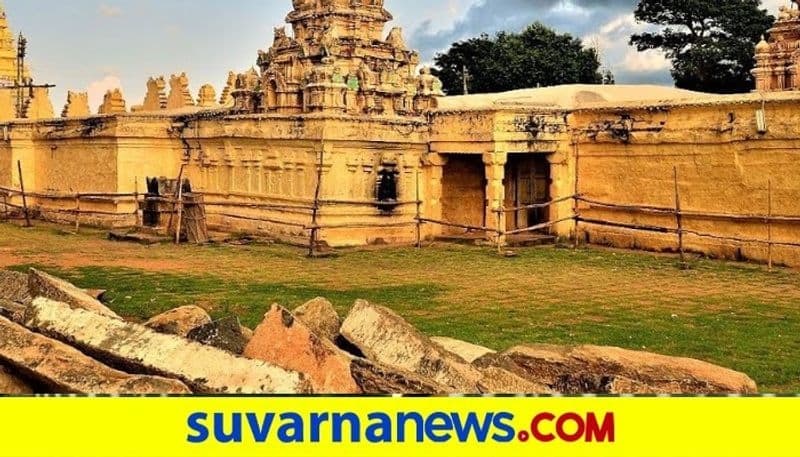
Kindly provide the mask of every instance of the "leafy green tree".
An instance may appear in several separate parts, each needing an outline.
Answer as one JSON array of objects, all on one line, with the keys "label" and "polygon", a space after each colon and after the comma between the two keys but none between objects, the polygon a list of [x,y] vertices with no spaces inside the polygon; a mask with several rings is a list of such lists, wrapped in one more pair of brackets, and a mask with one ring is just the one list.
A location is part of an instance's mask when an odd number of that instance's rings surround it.
[{"label": "leafy green tree", "polygon": [[447,94],[462,94],[464,89],[465,71],[469,93],[489,93],[541,86],[576,83],[601,83],[605,79],[613,80],[612,75],[601,75],[598,52],[594,49],[585,47],[582,41],[567,34],[560,34],[537,21],[521,33],[500,32],[494,38],[486,34],[453,44],[448,51],[435,57],[436,73],[441,79]]},{"label": "leafy green tree", "polygon": [[754,49],[761,36],[774,24],[775,18],[762,9],[760,0],[641,0],[634,13],[637,20],[659,26],[659,31],[632,35],[630,42],[640,50],[661,50],[673,62],[672,75],[678,88],[716,93],[737,93],[751,91],[755,85],[750,72],[754,66]]}]

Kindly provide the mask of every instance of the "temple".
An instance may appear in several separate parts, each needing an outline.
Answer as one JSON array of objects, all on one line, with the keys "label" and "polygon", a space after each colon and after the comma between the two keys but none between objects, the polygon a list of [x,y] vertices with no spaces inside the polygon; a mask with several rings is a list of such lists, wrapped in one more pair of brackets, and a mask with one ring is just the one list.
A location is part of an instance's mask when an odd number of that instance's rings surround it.
[{"label": "temple", "polygon": [[[12,119],[17,118],[34,119],[53,118],[53,108],[50,102],[48,89],[44,87],[33,87],[29,68],[25,64],[21,70],[18,58],[19,51],[18,42],[9,26],[6,11],[0,3],[0,119]],[[18,88],[19,85],[29,84],[32,87]],[[21,41],[25,39],[20,36]]]},{"label": "temple", "polygon": [[[85,93],[71,92],[60,119],[47,112],[46,92],[33,95],[37,109],[0,111],[0,189],[6,189],[5,209],[20,208],[23,179],[37,217],[71,223],[73,201],[62,196],[76,192],[127,195],[146,192],[148,177],[186,178],[205,201],[207,224],[218,231],[263,234],[291,243],[308,245],[311,232],[316,243],[333,247],[412,243],[421,240],[455,239],[502,244],[560,238],[630,248],[675,251],[675,234],[669,230],[636,230],[632,227],[673,227],[676,217],[666,211],[631,212],[630,205],[674,209],[677,192],[687,213],[681,218],[685,231],[716,234],[718,238],[686,235],[686,248],[715,257],[762,260],[800,266],[800,250],[789,245],[800,241],[791,217],[778,218],[769,226],[769,236],[785,243],[772,246],[719,239],[761,239],[767,235],[763,214],[800,215],[800,127],[793,121],[800,106],[795,64],[800,27],[797,9],[785,8],[768,38],[757,47],[756,92],[721,96],[657,86],[568,85],[480,95],[444,96],[441,83],[408,45],[381,0],[293,0],[286,27],[276,28],[271,45],[254,55],[254,67],[228,73],[221,92],[204,83],[193,91],[189,74],[155,75],[148,79],[145,99],[130,105],[120,90],[109,91],[98,114],[89,113]],[[122,198],[96,198],[82,204],[82,223],[111,227],[132,227],[138,220],[138,204]],[[1,75],[15,75],[14,43],[2,16]],[[150,230],[164,231],[168,222],[146,218],[143,222]]]},{"label": "temple", "polygon": [[791,6],[781,6],[775,26],[768,31],[769,39],[763,38],[756,48],[756,68],[752,71],[756,81],[756,91],[763,91],[800,90],[800,33],[800,9],[794,7],[800,3],[794,0]]},{"label": "temple", "polygon": [[286,19],[294,31],[291,38],[283,27],[276,29],[272,46],[266,51],[259,51],[257,63],[262,73],[257,86],[250,84],[245,76],[238,79],[234,95],[237,107],[284,114],[321,112],[332,113],[367,114],[410,116],[419,115],[432,105],[434,97],[443,95],[440,83],[425,70],[418,74],[419,54],[407,48],[401,29],[395,26],[384,38],[384,29],[393,16],[384,9],[383,0],[360,1],[356,0],[333,0],[327,1],[308,0],[294,2],[294,9]]}]

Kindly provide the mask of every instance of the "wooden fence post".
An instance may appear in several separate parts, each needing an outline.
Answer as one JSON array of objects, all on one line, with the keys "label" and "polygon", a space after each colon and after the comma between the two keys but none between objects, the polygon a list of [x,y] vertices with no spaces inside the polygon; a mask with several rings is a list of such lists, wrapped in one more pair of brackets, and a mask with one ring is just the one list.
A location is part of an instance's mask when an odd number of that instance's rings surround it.
[{"label": "wooden fence post", "polygon": [[497,217],[497,229],[496,238],[497,250],[498,254],[502,255],[503,245],[503,237],[504,239],[503,229],[501,228],[502,220],[502,211],[504,211],[504,208],[495,209]]},{"label": "wooden fence post", "polygon": [[183,194],[182,177],[178,183],[177,211],[176,226],[176,234],[175,243],[180,245],[181,228],[182,224],[183,206]]},{"label": "wooden fence post", "polygon": [[317,181],[315,191],[314,201],[312,211],[311,231],[310,235],[308,256],[313,258],[317,246],[319,230],[318,225],[318,215],[320,207],[320,200],[324,163],[324,156],[325,152],[323,147],[320,151],[319,159],[317,169]]},{"label": "wooden fence post", "polygon": [[75,230],[76,234],[79,233],[80,227],[80,215],[81,211],[80,204],[80,194],[76,192],[75,203]]},{"label": "wooden fence post", "polygon": [[573,248],[576,249],[580,247],[579,238],[579,207],[580,203],[579,198],[579,167],[580,163],[579,144],[579,134],[573,135],[574,149],[575,162],[574,185],[574,196],[573,205],[574,227],[573,226],[574,233]]},{"label": "wooden fence post", "polygon": [[771,178],[768,182],[768,217],[767,221],[768,235],[768,265],[769,271],[773,271],[773,232],[772,223],[773,209],[772,182]]},{"label": "wooden fence post", "polygon": [[416,246],[418,249],[422,247],[421,231],[422,217],[422,205],[420,193],[420,172],[419,167],[416,171]]},{"label": "wooden fence post", "polygon": [[139,211],[139,204],[138,181],[138,177],[135,177],[134,199],[135,211],[134,209],[135,219],[135,228],[140,228],[141,222]]},{"label": "wooden fence post", "polygon": [[683,234],[683,222],[681,206],[681,201],[678,180],[678,171],[676,165],[673,169],[674,173],[675,203],[675,211],[677,226],[678,240],[679,244],[680,260],[683,267],[686,267],[686,263]]},{"label": "wooden fence post", "polygon": [[21,165],[21,161],[18,159],[18,168],[23,205],[23,209],[25,218],[25,227],[31,227],[32,225],[30,221],[29,210],[28,210],[26,194],[25,190],[23,177]]},{"label": "wooden fence post", "polygon": [[177,220],[174,220],[172,213],[170,216],[170,222],[168,226],[171,226],[173,221],[177,221],[176,230],[176,244],[179,244],[180,240],[181,225],[182,205],[182,186],[184,170],[186,165],[185,163],[181,165],[177,181],[178,188],[173,203],[173,211],[175,214]]}]

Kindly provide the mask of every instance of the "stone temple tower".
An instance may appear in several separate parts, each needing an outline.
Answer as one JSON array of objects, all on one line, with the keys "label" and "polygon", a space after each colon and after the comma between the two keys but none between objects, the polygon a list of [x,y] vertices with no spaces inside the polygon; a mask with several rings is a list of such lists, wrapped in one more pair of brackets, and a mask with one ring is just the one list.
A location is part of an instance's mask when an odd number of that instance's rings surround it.
[{"label": "stone temple tower", "polygon": [[[17,79],[17,43],[13,32],[9,26],[5,9],[0,3],[0,85],[13,85]],[[23,78],[27,79],[29,75],[27,67],[23,73]]]},{"label": "stone temple tower", "polygon": [[261,74],[252,71],[238,76],[233,93],[237,110],[289,114],[320,112],[336,114],[398,116],[412,116],[419,115],[436,103],[435,97],[442,95],[441,82],[426,70],[418,71],[420,58],[418,53],[407,48],[400,27],[385,31],[386,25],[393,17],[385,10],[383,0],[293,0],[293,8],[286,20],[291,26],[291,36],[284,26],[275,30],[273,45],[266,51],[260,51],[257,62]]},{"label": "stone temple tower", "polygon": [[775,91],[800,90],[800,9],[794,7],[794,4],[800,4],[799,0],[793,0],[792,6],[781,6],[776,24],[768,32],[769,37],[761,40],[757,45],[755,54],[756,66],[752,73],[756,81],[756,91]]}]

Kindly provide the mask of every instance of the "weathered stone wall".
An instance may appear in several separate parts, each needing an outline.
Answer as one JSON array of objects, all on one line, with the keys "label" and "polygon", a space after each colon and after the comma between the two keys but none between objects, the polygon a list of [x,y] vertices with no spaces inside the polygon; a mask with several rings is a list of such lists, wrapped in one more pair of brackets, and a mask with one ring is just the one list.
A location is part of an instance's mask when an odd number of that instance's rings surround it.
[{"label": "weathered stone wall", "polygon": [[[308,239],[319,161],[323,156],[321,206],[318,217],[321,238],[334,246],[412,242],[415,238],[416,195],[423,201],[422,216],[433,219],[457,219],[459,210],[471,216],[450,222],[478,222],[482,198],[485,224],[493,228],[498,222],[493,209],[506,202],[509,154],[542,154],[550,165],[550,196],[554,199],[574,194],[576,188],[588,197],[613,203],[673,207],[674,203],[673,166],[677,166],[684,211],[766,215],[768,181],[772,179],[774,215],[800,215],[799,161],[800,129],[794,122],[797,99],[766,98],[767,133],[757,133],[755,112],[762,107],[759,98],[744,96],[691,106],[663,104],[648,109],[641,105],[585,109],[570,112],[517,109],[438,113],[430,119],[392,119],[375,117],[254,115],[190,119],[166,115],[124,115],[50,121],[18,121],[0,126],[9,132],[0,144],[0,185],[19,188],[16,160],[22,160],[26,189],[33,192],[133,192],[136,180],[143,193],[145,176],[177,177],[182,164],[196,191],[205,192],[210,225],[230,231],[269,234],[304,243]],[[676,236],[580,224],[592,242],[659,250],[675,250]],[[686,228],[702,233],[764,239],[768,232],[763,220],[729,220],[717,217],[686,217]],[[766,247],[690,237],[685,240],[689,249],[725,258],[766,259]],[[673,217],[606,209],[584,204],[581,211],[584,217],[674,228]],[[384,212],[376,204],[376,185],[380,171],[388,167],[396,172],[399,206]],[[133,206],[131,202],[95,201],[82,208],[120,213],[113,223],[132,219]],[[461,173],[448,166],[448,158],[467,154],[482,162],[482,172]],[[774,240],[798,242],[796,224],[774,223]],[[774,247],[776,262],[799,265],[798,249]],[[73,200],[30,198],[31,205],[71,210]],[[570,217],[574,204],[568,201],[551,207],[549,221]],[[575,225],[569,221],[556,225],[553,234],[571,236]],[[442,227],[426,223],[422,235],[427,238],[448,232]],[[473,189],[478,197],[466,199],[462,187]],[[282,208],[251,208],[246,204],[278,205]],[[86,219],[84,223],[107,223],[108,218]],[[459,203],[475,200],[474,208]]]},{"label": "weathered stone wall", "polygon": [[[413,225],[416,208],[414,204],[403,204],[390,211],[383,211],[376,204],[376,185],[380,171],[390,169],[396,171],[398,202],[416,201],[418,172],[424,183],[420,161],[427,150],[427,125],[420,119],[402,120],[308,116],[302,118],[276,115],[231,117],[225,120],[205,120],[189,122],[183,133],[191,150],[185,171],[196,189],[206,194],[206,201],[216,203],[207,208],[210,222],[227,230],[276,234],[290,241],[307,242],[318,180],[318,167],[322,158],[322,184],[319,197],[322,203],[316,223],[322,227],[320,234],[322,239],[332,245],[360,245],[378,242],[403,243],[412,241],[416,235]],[[242,204],[283,206],[279,208],[242,207]],[[425,188],[420,184],[420,195]]]},{"label": "weathered stone wall", "polygon": [[[797,102],[772,101],[766,104],[767,134],[758,134],[755,114],[761,103],[732,103],[700,106],[666,107],[654,110],[635,109],[589,110],[575,113],[571,124],[582,131],[578,145],[579,191],[592,199],[620,204],[675,207],[673,167],[677,167],[683,211],[748,215],[765,215],[768,211],[768,187],[771,179],[773,190],[773,215],[798,216],[800,212],[800,129],[796,122]],[[592,242],[658,250],[677,250],[677,235],[651,233],[581,224],[580,230],[586,232]],[[768,230],[763,220],[732,220],[716,217],[685,217],[684,222],[687,229],[710,234],[767,240]],[[688,249],[719,257],[767,260],[767,246],[722,241],[688,235],[686,241]],[[585,217],[630,223],[676,228],[674,216],[649,215],[601,208],[584,204],[581,211]],[[774,223],[773,234],[775,241],[799,242],[798,224]],[[626,143],[619,133],[614,134],[599,126],[620,121],[623,115],[633,119],[630,138]],[[800,249],[774,247],[775,261],[791,265],[800,265]]]}]

